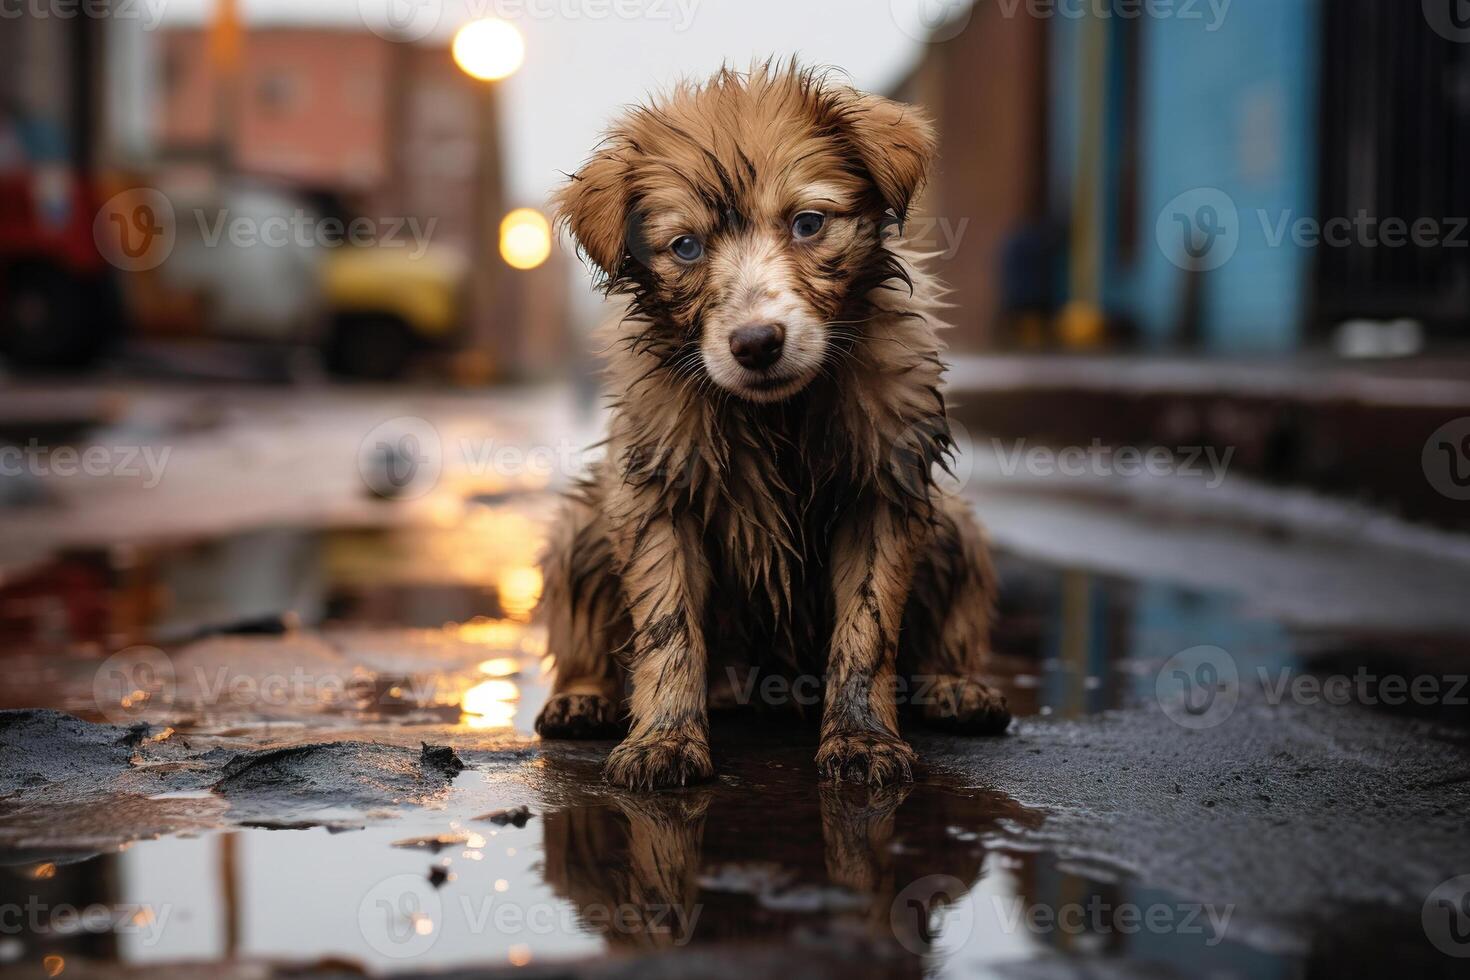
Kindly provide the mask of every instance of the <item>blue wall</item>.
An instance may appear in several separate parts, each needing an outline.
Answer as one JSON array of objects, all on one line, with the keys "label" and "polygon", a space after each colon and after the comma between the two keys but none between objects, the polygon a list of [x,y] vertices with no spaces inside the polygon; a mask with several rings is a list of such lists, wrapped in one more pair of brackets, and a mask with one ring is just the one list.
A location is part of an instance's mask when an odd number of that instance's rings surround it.
[{"label": "blue wall", "polygon": [[[1259,213],[1272,228],[1288,213],[1292,220],[1315,215],[1318,63],[1321,0],[1233,0],[1219,19],[1203,0],[1195,6],[1202,18],[1150,17],[1141,22],[1141,113],[1138,244],[1133,261],[1125,262],[1117,250],[1117,218],[1110,180],[1102,198],[1103,304],[1108,313],[1127,315],[1142,328],[1146,344],[1166,344],[1179,311],[1185,274],[1165,250],[1179,254],[1178,240],[1163,240],[1154,232],[1160,215],[1176,196],[1202,188],[1219,188],[1236,204],[1237,251],[1227,263],[1203,276],[1203,339],[1207,349],[1232,352],[1290,350],[1300,342],[1309,291],[1311,254],[1285,240],[1273,247]],[[1057,213],[1068,215],[1078,161],[1077,142],[1082,89],[1090,81],[1080,77],[1081,36],[1088,26],[1077,18],[1057,16],[1051,26],[1051,157],[1048,179]],[[1118,21],[1110,21],[1111,40],[1105,81],[1108,97],[1105,174],[1116,170],[1120,145],[1121,96]]]}]

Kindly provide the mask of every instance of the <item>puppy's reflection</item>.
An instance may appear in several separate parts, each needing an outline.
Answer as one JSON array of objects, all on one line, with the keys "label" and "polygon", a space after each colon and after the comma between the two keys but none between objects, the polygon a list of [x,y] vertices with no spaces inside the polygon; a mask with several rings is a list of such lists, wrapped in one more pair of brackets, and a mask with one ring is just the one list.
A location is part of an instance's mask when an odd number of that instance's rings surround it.
[{"label": "puppy's reflection", "polygon": [[674,795],[616,798],[611,804],[579,807],[547,815],[544,825],[545,878],[557,893],[573,902],[585,926],[604,935],[611,945],[634,948],[682,946],[692,938],[702,910],[698,907],[700,860],[706,813],[714,794],[707,789]]},{"label": "puppy's reflection", "polygon": [[940,904],[959,900],[980,874],[985,854],[979,837],[1002,820],[1035,826],[1040,816],[1003,796],[928,783],[882,788],[814,782],[803,766],[763,768],[757,763],[735,777],[709,787],[669,793],[611,796],[547,814],[544,824],[546,882],[576,906],[581,921],[615,948],[644,949],[729,940],[781,940],[800,928],[819,927],[858,932],[916,954],[927,952],[936,938],[928,932],[931,915]]}]

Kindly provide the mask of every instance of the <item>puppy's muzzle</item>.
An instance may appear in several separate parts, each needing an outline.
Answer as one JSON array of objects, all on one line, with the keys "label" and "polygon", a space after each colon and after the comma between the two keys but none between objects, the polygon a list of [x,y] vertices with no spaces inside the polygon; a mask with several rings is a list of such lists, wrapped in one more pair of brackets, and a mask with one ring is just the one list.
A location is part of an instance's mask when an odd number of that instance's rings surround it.
[{"label": "puppy's muzzle", "polygon": [[781,357],[786,333],[780,323],[766,324],[750,324],[739,327],[731,333],[729,342],[732,355],[741,366],[751,371],[763,371],[774,365]]}]

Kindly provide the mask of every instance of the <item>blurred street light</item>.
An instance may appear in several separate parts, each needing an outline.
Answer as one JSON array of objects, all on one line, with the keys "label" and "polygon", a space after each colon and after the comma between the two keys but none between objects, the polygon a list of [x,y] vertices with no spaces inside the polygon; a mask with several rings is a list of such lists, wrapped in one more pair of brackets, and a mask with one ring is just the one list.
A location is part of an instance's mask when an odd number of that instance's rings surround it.
[{"label": "blurred street light", "polygon": [[544,215],[532,208],[519,208],[508,213],[500,223],[500,252],[506,263],[516,269],[527,270],[540,266],[549,256],[552,243],[549,223]]},{"label": "blurred street light", "polygon": [[457,65],[470,76],[485,81],[501,80],[511,75],[521,66],[525,52],[524,41],[520,32],[514,25],[498,18],[490,17],[471,21],[459,29],[452,42],[452,55]]}]

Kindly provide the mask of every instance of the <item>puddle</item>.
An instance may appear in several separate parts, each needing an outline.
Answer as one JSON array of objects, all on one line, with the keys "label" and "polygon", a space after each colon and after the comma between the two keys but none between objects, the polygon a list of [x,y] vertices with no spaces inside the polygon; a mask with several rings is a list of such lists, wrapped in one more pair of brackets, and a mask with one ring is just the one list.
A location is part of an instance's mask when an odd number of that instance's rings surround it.
[{"label": "puddle", "polygon": [[[494,497],[430,529],[265,530],[221,539],[69,553],[0,585],[0,642],[7,676],[0,707],[52,706],[98,722],[155,724],[154,738],[235,747],[355,738],[417,749],[419,741],[456,743],[470,767],[413,804],[367,812],[230,814],[217,792],[187,786],[140,798],[139,806],[166,809],[183,831],[66,863],[0,849],[0,908],[30,908],[24,929],[0,935],[0,965],[97,961],[139,965],[227,960],[348,961],[378,971],[557,961],[610,951],[864,936],[885,946],[897,972],[959,978],[1023,960],[1038,972],[1080,956],[1143,960],[1164,972],[1273,976],[1301,968],[1301,953],[1266,953],[1220,935],[1228,910],[1191,905],[1103,868],[1070,866],[1016,836],[1048,817],[996,791],[930,772],[912,787],[883,791],[817,785],[813,772],[814,733],[772,721],[715,731],[717,780],[707,787],[647,797],[612,793],[597,776],[606,745],[560,745],[524,761],[489,765],[474,756],[478,736],[527,734],[547,688],[539,663],[545,639],[527,620],[542,585],[534,565],[545,498]],[[1148,703],[1160,664],[1183,649],[1209,643],[1229,651],[1242,675],[1327,661],[1341,670],[1344,644],[1302,637],[1243,613],[1231,598],[1003,558],[998,669],[1017,715],[1071,718]],[[118,650],[142,650],[115,666],[122,686],[98,667]],[[524,805],[530,819],[476,819]]]},{"label": "puddle", "polygon": [[[898,941],[892,955],[932,975],[962,977],[982,966],[1072,951],[1127,953],[1146,940],[1149,958],[1183,967],[1209,960],[1236,966],[1256,955],[1214,935],[1209,917],[1167,897],[1061,869],[1049,856],[1008,845],[1015,829],[1038,826],[1045,817],[992,790],[956,785],[938,775],[897,790],[818,786],[808,770],[815,743],[807,731],[779,728],[758,733],[716,729],[719,780],[707,788],[655,795],[612,795],[596,783],[596,751],[544,757],[533,781],[471,769],[459,774],[446,797],[363,829],[241,830],[138,842],[120,852],[73,863],[0,868],[0,903],[36,895],[40,928],[25,931],[19,958],[64,957],[138,964],[259,958],[295,962],[343,958],[380,971],[555,961],[603,952],[692,947],[727,942],[779,942],[810,934]],[[1119,924],[1132,907],[1199,917],[1199,933],[1137,936]],[[532,815],[521,827],[487,818],[487,811],[525,805]],[[91,926],[55,924],[54,909],[91,909]],[[1055,928],[1037,919],[1038,911],[1076,908],[1077,920]]]}]

